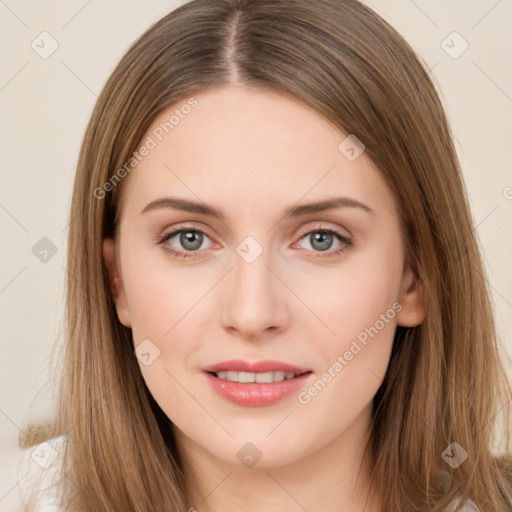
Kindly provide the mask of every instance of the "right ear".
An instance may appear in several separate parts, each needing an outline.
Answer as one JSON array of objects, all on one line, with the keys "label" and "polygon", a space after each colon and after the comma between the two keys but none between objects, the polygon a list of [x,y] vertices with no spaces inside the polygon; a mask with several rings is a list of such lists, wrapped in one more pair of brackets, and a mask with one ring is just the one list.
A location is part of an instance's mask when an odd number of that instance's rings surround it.
[{"label": "right ear", "polygon": [[117,314],[120,322],[126,327],[131,327],[131,324],[124,286],[117,267],[115,253],[115,245],[112,238],[105,238],[103,242],[103,255],[106,267],[109,277],[109,281],[116,307]]}]

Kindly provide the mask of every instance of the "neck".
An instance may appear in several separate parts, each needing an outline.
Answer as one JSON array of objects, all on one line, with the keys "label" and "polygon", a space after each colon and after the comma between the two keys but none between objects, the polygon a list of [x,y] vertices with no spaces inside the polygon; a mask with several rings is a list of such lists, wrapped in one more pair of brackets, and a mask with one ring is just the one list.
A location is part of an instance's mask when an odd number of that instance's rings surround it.
[{"label": "neck", "polygon": [[368,439],[371,414],[371,403],[342,434],[326,445],[321,445],[320,439],[318,448],[286,465],[264,466],[255,465],[249,468],[220,459],[186,436],[173,425],[173,430],[178,444],[187,482],[187,491],[191,512],[216,512],[238,510],[253,512],[264,510],[271,512],[288,512],[292,510],[321,510],[325,512],[345,511],[356,512],[380,512],[379,500],[370,492],[369,479],[371,461],[363,459],[363,453]]}]

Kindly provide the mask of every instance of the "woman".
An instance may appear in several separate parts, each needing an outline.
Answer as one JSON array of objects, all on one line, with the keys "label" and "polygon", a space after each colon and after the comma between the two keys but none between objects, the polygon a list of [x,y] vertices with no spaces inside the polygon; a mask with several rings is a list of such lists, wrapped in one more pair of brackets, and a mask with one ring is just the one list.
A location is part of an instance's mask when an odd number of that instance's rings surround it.
[{"label": "woman", "polygon": [[156,23],[128,50],[103,89],[84,137],[74,186],[69,237],[66,353],[58,415],[46,437],[49,445],[62,446],[62,510],[253,510],[452,511],[459,502],[467,510],[506,511],[512,503],[509,456],[492,453],[494,418],[511,394],[498,354],[492,311],[461,173],[443,108],[427,72],[404,40],[370,9],[353,0],[273,1],[192,0]]}]

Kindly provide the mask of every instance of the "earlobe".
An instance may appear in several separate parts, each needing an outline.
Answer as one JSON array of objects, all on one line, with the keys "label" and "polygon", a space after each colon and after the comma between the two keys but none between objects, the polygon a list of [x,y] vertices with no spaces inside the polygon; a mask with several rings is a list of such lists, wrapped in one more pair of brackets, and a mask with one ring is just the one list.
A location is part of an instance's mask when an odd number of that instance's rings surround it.
[{"label": "earlobe", "polygon": [[103,242],[103,255],[106,267],[109,277],[110,288],[116,307],[117,314],[120,322],[126,327],[131,327],[130,317],[123,284],[117,268],[115,257],[115,245],[112,238],[105,238]]},{"label": "earlobe", "polygon": [[402,308],[397,315],[397,324],[406,327],[413,327],[421,324],[425,316],[425,311],[420,280],[409,267],[403,273],[401,292],[399,299]]}]

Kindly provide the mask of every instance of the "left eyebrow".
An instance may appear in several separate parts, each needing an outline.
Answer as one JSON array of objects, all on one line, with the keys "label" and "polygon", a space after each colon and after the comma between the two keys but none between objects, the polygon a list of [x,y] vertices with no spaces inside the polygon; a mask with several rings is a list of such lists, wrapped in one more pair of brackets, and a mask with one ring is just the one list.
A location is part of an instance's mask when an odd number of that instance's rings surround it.
[{"label": "left eyebrow", "polygon": [[[285,209],[284,213],[284,217],[296,217],[304,215],[343,207],[348,208],[358,208],[374,216],[377,215],[373,209],[357,200],[346,197],[335,197],[324,201],[291,206]],[[165,208],[180,210],[214,217],[223,221],[225,217],[221,210],[214,207],[203,202],[197,202],[182,198],[172,197],[164,197],[151,202],[142,210],[141,215],[153,210]]]},{"label": "left eyebrow", "polygon": [[374,216],[377,215],[373,209],[357,200],[346,197],[335,197],[323,201],[312,203],[303,204],[298,206],[293,206],[286,209],[284,216],[287,217],[292,217],[324,211],[343,207],[352,208],[358,208]]}]

